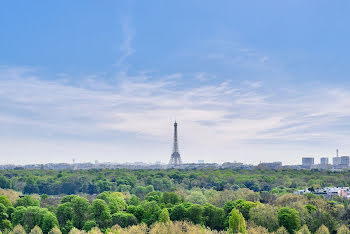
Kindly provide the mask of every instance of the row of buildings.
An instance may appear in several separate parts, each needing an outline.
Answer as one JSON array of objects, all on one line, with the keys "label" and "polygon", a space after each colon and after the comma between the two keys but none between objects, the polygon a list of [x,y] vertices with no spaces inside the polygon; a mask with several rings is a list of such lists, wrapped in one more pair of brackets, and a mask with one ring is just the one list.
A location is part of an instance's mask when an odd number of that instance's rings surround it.
[{"label": "row of buildings", "polygon": [[319,164],[315,164],[315,162],[314,157],[303,157],[302,160],[302,168],[307,169],[345,169],[350,167],[350,156],[340,156],[338,155],[338,151],[337,149],[336,157],[333,157],[332,160],[332,164],[330,164],[329,159],[328,157],[324,157],[320,158],[320,162]]},{"label": "row of buildings", "polygon": [[307,188],[302,190],[298,190],[294,192],[294,194],[301,195],[307,194],[310,193],[320,196],[323,196],[330,200],[334,197],[339,196],[348,199],[350,199],[350,191],[349,187],[323,187],[325,188],[321,188],[314,190],[312,190]]}]

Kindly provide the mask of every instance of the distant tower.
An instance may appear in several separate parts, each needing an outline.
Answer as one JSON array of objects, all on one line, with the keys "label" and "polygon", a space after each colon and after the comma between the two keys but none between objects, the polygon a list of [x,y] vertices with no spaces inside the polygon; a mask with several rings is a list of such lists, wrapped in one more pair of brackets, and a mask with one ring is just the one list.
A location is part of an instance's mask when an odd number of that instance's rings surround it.
[{"label": "distant tower", "polygon": [[169,164],[169,165],[174,166],[181,165],[182,163],[181,157],[179,152],[178,145],[177,127],[177,123],[175,121],[174,126],[174,136],[173,149],[173,153],[171,154],[171,158]]}]

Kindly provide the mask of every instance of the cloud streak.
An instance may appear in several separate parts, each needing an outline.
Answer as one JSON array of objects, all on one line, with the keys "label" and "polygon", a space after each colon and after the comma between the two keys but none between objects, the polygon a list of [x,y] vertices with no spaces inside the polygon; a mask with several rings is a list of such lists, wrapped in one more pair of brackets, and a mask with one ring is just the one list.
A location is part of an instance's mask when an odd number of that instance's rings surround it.
[{"label": "cloud streak", "polygon": [[[93,141],[103,135],[117,135],[122,139],[127,133],[130,142],[149,141],[161,144],[171,144],[171,124],[175,117],[180,122],[181,141],[188,152],[195,152],[199,147],[203,151],[219,153],[218,160],[231,161],[227,154],[242,152],[236,149],[256,145],[278,144],[288,146],[303,143],[311,145],[326,142],[342,143],[349,133],[349,128],[343,127],[344,119],[350,118],[350,91],[344,88],[327,89],[320,86],[309,91],[293,89],[281,99],[281,90],[267,91],[261,82],[252,81],[243,83],[239,86],[226,82],[208,85],[200,84],[194,87],[183,87],[181,78],[169,81],[158,79],[145,75],[120,79],[117,84],[104,83],[95,87],[89,85],[89,79],[76,86],[60,81],[53,81],[22,68],[1,68],[0,73],[0,125],[11,131],[17,129],[34,129],[35,135],[42,136],[48,134],[54,138],[58,135],[68,136],[76,140],[88,138]],[[9,133],[4,131],[0,134],[4,137]],[[191,155],[189,161],[193,161],[197,158]]]},{"label": "cloud streak", "polygon": [[126,59],[130,56],[135,53],[135,49],[133,48],[131,44],[134,38],[136,32],[135,31],[130,25],[130,20],[128,17],[124,17],[122,20],[122,30],[124,37],[124,39],[121,45],[120,46],[120,51],[123,53],[119,60],[118,61],[117,66],[125,65]]}]

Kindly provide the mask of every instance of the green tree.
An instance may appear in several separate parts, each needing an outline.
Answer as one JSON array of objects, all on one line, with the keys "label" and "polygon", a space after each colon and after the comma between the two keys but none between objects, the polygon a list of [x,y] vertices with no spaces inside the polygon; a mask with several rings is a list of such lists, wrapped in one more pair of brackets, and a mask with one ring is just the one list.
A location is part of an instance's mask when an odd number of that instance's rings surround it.
[{"label": "green tree", "polygon": [[68,234],[74,227],[73,222],[70,220],[69,219],[63,227],[61,227],[61,229],[63,234]]},{"label": "green tree", "polygon": [[229,227],[230,233],[240,233],[245,234],[246,232],[246,227],[245,220],[243,216],[238,209],[232,209],[232,210],[229,217]]},{"label": "green tree", "polygon": [[308,227],[309,227],[311,232],[316,232],[318,228],[322,225],[325,225],[328,229],[329,231],[333,233],[336,232],[337,227],[338,225],[337,221],[334,216],[330,215],[332,214],[328,212],[322,212],[318,210],[316,212],[312,212],[310,215],[311,217],[311,221],[308,222]]},{"label": "green tree", "polygon": [[231,213],[232,209],[234,209],[236,204],[235,201],[227,201],[224,206],[223,209],[224,207],[225,215],[227,216]]},{"label": "green tree", "polygon": [[57,206],[56,211],[57,220],[58,220],[60,226],[63,227],[66,223],[68,220],[72,220],[73,212],[73,208],[71,202],[68,202],[61,204]]},{"label": "green tree", "polygon": [[98,195],[97,195],[96,199],[101,199],[105,201],[107,204],[110,200],[110,193],[109,191],[105,191],[103,192]]},{"label": "green tree", "polygon": [[205,204],[203,208],[203,217],[205,225],[211,228],[212,229],[221,230],[224,228],[225,218],[225,214],[224,209],[216,207],[211,204]]},{"label": "green tree", "polygon": [[257,206],[257,203],[249,201],[246,201],[242,199],[241,199],[234,201],[234,208],[238,209],[242,214],[245,219],[249,219],[249,213],[250,209]]},{"label": "green tree", "polygon": [[186,209],[183,204],[180,204],[175,206],[171,209],[170,216],[171,220],[176,221],[180,221],[185,220],[187,215],[186,213]]},{"label": "green tree", "polygon": [[122,227],[123,228],[134,225],[138,224],[137,223],[137,218],[132,214],[122,212],[118,212],[118,213],[112,215],[112,224],[114,225],[116,224]]},{"label": "green tree", "polygon": [[98,225],[96,224],[95,220],[89,220],[86,222],[85,223],[83,227],[83,231],[84,229],[87,233],[88,232],[92,229]]},{"label": "green tree", "polygon": [[20,206],[16,208],[15,209],[12,215],[12,219],[13,225],[19,225],[24,222],[23,221],[27,208]]},{"label": "green tree", "polygon": [[127,205],[124,199],[122,198],[117,198],[119,197],[115,198],[111,199],[111,200],[108,205],[108,206],[110,210],[111,214],[118,213],[116,212],[122,211],[126,209]]},{"label": "green tree", "polygon": [[141,205],[137,206],[130,205],[127,209],[127,213],[133,214],[137,219],[139,221],[141,221],[144,215],[145,211],[143,207]]},{"label": "green tree", "polygon": [[36,199],[35,199],[31,196],[29,195],[27,195],[17,200],[14,205],[15,207],[22,206],[26,207],[33,206],[38,206],[39,208],[40,204],[40,201]]},{"label": "green tree", "polygon": [[206,197],[204,196],[202,192],[198,191],[192,191],[188,199],[189,202],[191,203],[203,205],[207,203]]},{"label": "green tree", "polygon": [[257,205],[259,206],[253,207],[249,210],[250,221],[253,221],[256,225],[261,226],[266,228],[270,231],[268,232],[273,232],[277,230],[279,227],[279,221],[277,215],[278,211],[277,207],[276,207],[269,205]]},{"label": "green tree", "polygon": [[203,220],[202,216],[203,212],[203,208],[202,206],[197,204],[192,204],[187,210],[187,216],[188,220],[189,220],[195,224],[202,224]]},{"label": "green tree", "polygon": [[174,205],[179,203],[180,202],[180,198],[179,197],[176,193],[172,192],[163,192],[162,196],[161,197],[161,202],[165,203],[166,204],[172,204]]},{"label": "green tree", "polygon": [[313,205],[307,204],[309,205],[305,205],[305,207],[308,211],[310,213],[317,211],[317,208]]},{"label": "green tree", "polygon": [[8,218],[7,209],[4,204],[0,203],[0,221],[4,220]]},{"label": "green tree", "polygon": [[1,195],[0,198],[0,203],[2,204],[7,208],[11,207],[12,205],[11,201],[9,200],[7,196],[3,195]]},{"label": "green tree", "polygon": [[284,226],[289,233],[293,233],[300,228],[300,221],[298,212],[294,209],[285,207],[283,207],[279,209],[278,214],[278,218],[280,226]]},{"label": "green tree", "polygon": [[142,222],[147,223],[145,224],[150,225],[159,220],[159,215],[161,212],[161,210],[157,203],[154,201],[149,202],[147,201],[143,201],[140,206],[144,211],[143,217],[142,218]]},{"label": "green tree", "polygon": [[5,189],[10,188],[11,184],[10,185],[10,180],[5,177],[1,175],[0,178],[0,188],[4,188]]},{"label": "green tree", "polygon": [[75,195],[65,195],[67,196],[63,196],[61,200],[61,204],[69,202],[69,203],[72,202],[73,199],[79,196]]},{"label": "green tree", "polygon": [[170,222],[170,219],[168,209],[164,208],[163,208],[159,216],[159,222],[166,223]]},{"label": "green tree", "polygon": [[55,227],[59,226],[58,225],[58,222],[56,217],[53,213],[48,211],[43,215],[42,224],[42,231],[45,233],[47,233]]},{"label": "green tree", "polygon": [[95,199],[93,202],[91,209],[92,213],[92,216],[96,222],[98,226],[99,227],[105,229],[103,228],[107,228],[111,221],[111,215],[108,206],[104,200],[100,199]]},{"label": "green tree", "polygon": [[132,205],[136,206],[140,204],[140,199],[136,196],[134,194],[132,195],[131,196],[129,200],[128,199],[128,204],[131,205]]},{"label": "green tree", "polygon": [[73,224],[76,228],[81,229],[86,221],[88,217],[90,204],[88,200],[85,198],[76,196],[76,197],[73,198],[71,202],[73,210],[72,214],[72,218]]},{"label": "green tree", "polygon": [[12,224],[9,220],[5,219],[3,220],[1,220],[0,225],[1,230],[5,231],[7,230],[11,230],[12,228]]},{"label": "green tree", "polygon": [[[40,226],[42,222],[43,214],[48,211],[45,209],[40,209],[39,207],[35,206],[30,206],[26,208],[22,207],[17,207],[14,213],[13,221],[15,225],[20,224],[24,226],[27,232],[29,232],[36,226]],[[17,220],[17,215],[22,219]],[[15,222],[19,221],[19,223]]]}]

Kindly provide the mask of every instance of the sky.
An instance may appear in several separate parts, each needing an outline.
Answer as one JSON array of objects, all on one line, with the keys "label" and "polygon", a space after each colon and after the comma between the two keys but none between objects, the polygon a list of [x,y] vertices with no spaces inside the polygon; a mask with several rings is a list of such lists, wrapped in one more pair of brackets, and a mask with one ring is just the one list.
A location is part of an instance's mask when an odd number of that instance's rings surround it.
[{"label": "sky", "polygon": [[285,164],[300,164],[303,157],[332,157],[338,147],[341,155],[350,155],[350,76],[350,1],[333,2],[320,0],[212,1],[206,0],[150,1],[94,1],[90,0],[32,1],[0,1],[0,164],[18,164],[72,162],[73,157],[78,162],[156,162],[168,163],[171,154],[174,120],[178,122],[180,153],[184,162],[240,162],[254,164],[261,162],[281,161]]}]

